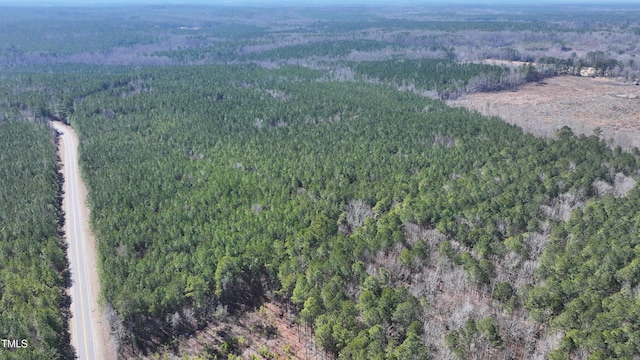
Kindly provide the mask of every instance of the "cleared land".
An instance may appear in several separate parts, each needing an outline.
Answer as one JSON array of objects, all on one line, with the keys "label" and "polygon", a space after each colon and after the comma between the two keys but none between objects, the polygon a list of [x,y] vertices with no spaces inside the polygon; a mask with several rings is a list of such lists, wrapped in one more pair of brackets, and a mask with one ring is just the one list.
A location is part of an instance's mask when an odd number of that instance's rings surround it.
[{"label": "cleared land", "polygon": [[569,126],[577,134],[591,135],[596,128],[602,129],[602,136],[606,139],[613,139],[613,143],[625,149],[640,147],[640,86],[634,85],[611,79],[563,76],[547,79],[541,83],[531,83],[516,91],[507,91],[491,93],[479,93],[466,95],[456,100],[447,101],[448,105],[456,107],[465,107],[489,116],[497,116],[508,122],[522,127],[524,131],[543,136],[553,136],[556,130],[564,126]]},{"label": "cleared land", "polygon": [[[311,328],[296,323],[294,313],[286,311],[285,307],[275,302],[269,302],[257,309],[238,315],[219,314],[214,322],[196,334],[179,340],[176,345],[179,354],[197,357],[198,354],[206,353],[213,358],[226,358],[234,353],[242,359],[251,359],[255,357],[261,359],[313,359],[330,358],[328,354],[313,342]],[[144,359],[156,359],[159,354],[154,354],[150,356],[140,357]],[[218,349],[210,344],[221,344]]]}]

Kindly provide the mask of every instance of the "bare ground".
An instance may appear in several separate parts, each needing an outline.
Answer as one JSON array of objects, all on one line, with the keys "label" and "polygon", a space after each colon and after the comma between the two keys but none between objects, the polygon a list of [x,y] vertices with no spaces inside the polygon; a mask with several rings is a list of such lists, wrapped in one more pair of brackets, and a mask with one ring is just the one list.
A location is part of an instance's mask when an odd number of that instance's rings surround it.
[{"label": "bare ground", "polygon": [[479,93],[466,95],[458,99],[446,102],[449,106],[470,108],[488,116],[497,116],[512,124],[518,125],[525,131],[539,136],[552,137],[559,128],[567,125],[577,134],[592,135],[595,128],[602,128],[602,136],[607,140],[612,139],[614,144],[628,150],[634,147],[640,147],[640,86],[634,85],[615,79],[565,76],[546,79],[545,82],[528,84],[518,91],[506,91],[491,93]]},{"label": "bare ground", "polygon": [[226,358],[232,354],[242,359],[280,359],[284,360],[293,359],[331,359],[330,355],[325,353],[315,345],[311,328],[298,324],[293,313],[287,311],[283,304],[275,302],[266,302],[258,309],[233,315],[222,315],[215,321],[202,330],[188,337],[181,337],[177,339],[176,346],[172,351],[164,351],[160,354],[153,354],[141,359],[154,359],[161,355],[167,359],[178,359],[202,356],[208,356],[214,358]]}]

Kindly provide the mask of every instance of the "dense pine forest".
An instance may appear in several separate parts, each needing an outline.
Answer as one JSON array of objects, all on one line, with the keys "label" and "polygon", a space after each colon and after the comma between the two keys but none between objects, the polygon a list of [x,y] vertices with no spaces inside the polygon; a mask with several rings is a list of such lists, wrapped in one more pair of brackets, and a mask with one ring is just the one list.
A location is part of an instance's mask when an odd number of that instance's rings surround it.
[{"label": "dense pine forest", "polygon": [[68,358],[73,355],[67,326],[70,299],[65,292],[69,281],[68,264],[64,246],[59,237],[60,228],[60,180],[58,176],[55,148],[55,138],[46,124],[23,122],[0,122],[0,166],[2,185],[0,196],[0,239],[1,253],[0,266],[1,280],[0,303],[0,322],[2,339],[27,341],[26,345],[14,352],[3,350],[2,358],[13,359],[38,358]]},{"label": "dense pine forest", "polygon": [[[91,209],[91,227],[97,239],[102,304],[111,329],[112,345],[121,358],[164,356],[211,358],[463,359],[477,358],[630,359],[640,355],[640,244],[638,204],[639,150],[626,152],[600,135],[576,136],[569,127],[559,128],[553,138],[538,138],[497,118],[445,105],[443,100],[474,92],[508,90],[563,73],[561,66],[594,67],[599,75],[635,80],[640,70],[632,57],[638,37],[637,8],[615,8],[604,14],[574,9],[570,20],[530,8],[502,15],[460,7],[427,10],[325,9],[156,7],[59,10],[42,42],[43,20],[53,16],[43,9],[12,8],[2,13],[0,97],[0,238],[2,250],[0,265],[0,339],[29,339],[29,348],[0,351],[9,358],[64,359],[74,356],[68,333],[69,277],[62,232],[61,179],[57,173],[56,136],[46,123],[54,119],[70,124],[80,137],[80,163]],[[285,332],[280,326],[253,324],[249,336],[228,330],[247,313],[262,310],[272,303],[298,334],[311,334],[312,355],[263,345]],[[530,62],[523,66],[482,65],[485,58]],[[213,331],[220,341],[184,345]],[[589,47],[593,39],[613,39],[609,48]]]}]

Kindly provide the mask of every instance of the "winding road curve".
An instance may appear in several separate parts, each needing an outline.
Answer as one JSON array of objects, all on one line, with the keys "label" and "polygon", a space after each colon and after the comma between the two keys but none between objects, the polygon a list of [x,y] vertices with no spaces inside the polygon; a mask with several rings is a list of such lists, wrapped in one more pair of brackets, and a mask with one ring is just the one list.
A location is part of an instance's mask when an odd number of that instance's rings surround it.
[{"label": "winding road curve", "polygon": [[64,178],[64,189],[63,206],[65,213],[65,230],[68,247],[68,253],[72,277],[71,296],[72,300],[71,338],[79,359],[88,360],[97,359],[101,360],[107,358],[101,311],[97,303],[98,286],[95,247],[95,241],[89,230],[89,211],[86,204],[86,189],[81,178],[78,166],[78,140],[74,131],[68,126],[60,122],[52,122],[52,127],[60,133],[59,152],[62,163],[62,171]]}]

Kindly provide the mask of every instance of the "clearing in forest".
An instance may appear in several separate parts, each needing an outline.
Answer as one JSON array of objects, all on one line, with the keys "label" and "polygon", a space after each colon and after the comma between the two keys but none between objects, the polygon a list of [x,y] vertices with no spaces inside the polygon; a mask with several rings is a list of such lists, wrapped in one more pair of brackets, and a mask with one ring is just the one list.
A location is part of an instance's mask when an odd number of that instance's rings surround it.
[{"label": "clearing in forest", "polygon": [[558,128],[569,125],[576,134],[592,135],[594,129],[600,128],[605,139],[613,139],[614,143],[625,149],[640,147],[640,87],[614,79],[562,76],[544,80],[544,82],[527,84],[518,91],[505,91],[490,93],[478,93],[465,95],[458,99],[446,102],[449,106],[464,107],[478,111],[487,116],[497,116],[512,124],[520,126],[524,131],[543,136],[553,136]]}]

